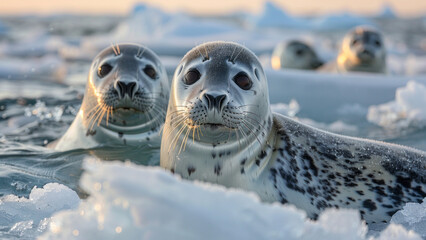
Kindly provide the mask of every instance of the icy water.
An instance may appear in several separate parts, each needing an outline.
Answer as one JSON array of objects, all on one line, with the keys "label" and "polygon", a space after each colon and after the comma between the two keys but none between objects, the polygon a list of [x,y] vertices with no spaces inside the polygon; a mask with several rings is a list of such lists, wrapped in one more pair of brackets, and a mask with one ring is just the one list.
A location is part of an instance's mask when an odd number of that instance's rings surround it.
[{"label": "icy water", "polygon": [[[60,137],[70,125],[79,108],[83,95],[86,78],[91,60],[98,51],[112,42],[137,39],[159,53],[172,73],[173,67],[187,50],[198,43],[210,40],[229,40],[242,41],[241,36],[248,37],[246,45],[255,51],[268,69],[268,57],[276,43],[282,40],[283,30],[266,28],[258,30],[257,34],[249,31],[244,17],[230,16],[228,26],[222,22],[216,24],[217,18],[209,19],[210,23],[206,25],[214,34],[195,29],[192,38],[184,38],[185,32],[179,24],[187,25],[199,20],[180,19],[174,26],[167,22],[170,17],[158,13],[160,21],[153,23],[147,18],[134,12],[128,17],[94,16],[8,17],[0,17],[0,101],[0,197],[10,194],[27,197],[35,185],[41,187],[48,183],[55,182],[66,185],[78,193],[83,198],[87,196],[79,187],[83,159],[90,155],[107,161],[119,158],[121,151],[137,151],[141,158],[135,164],[146,165],[159,165],[158,149],[136,149],[106,147],[92,150],[76,150],[65,152],[55,152],[45,147],[49,143]],[[328,106],[331,110],[334,103],[323,103],[308,97],[295,99],[301,106],[293,113],[285,107],[286,114],[295,115],[306,123],[328,130],[355,136],[373,138],[426,150],[426,117],[417,119],[417,124],[400,127],[387,128],[367,121],[368,104],[380,105],[395,100],[395,89],[405,86],[405,82],[386,89],[386,94],[379,94],[374,98],[375,92],[370,92],[370,98],[375,101],[366,102],[362,94],[358,96],[359,103],[336,111],[324,112],[320,107]],[[374,23],[379,25],[388,36],[389,60],[390,70],[400,76],[424,76],[426,63],[426,21],[422,19],[409,20],[387,19],[375,19]],[[335,55],[339,39],[348,27],[318,30],[306,29],[302,32],[291,29],[284,33],[294,37],[301,37],[309,40],[317,37],[325,42],[319,53],[326,59],[330,59]],[[288,104],[291,98],[290,94],[282,95],[281,86],[273,85],[271,92],[271,103],[276,104],[280,103]],[[11,226],[7,224],[7,219],[0,219],[0,238],[6,237],[10,238],[17,237],[9,233]],[[150,39],[146,30],[137,35],[135,27],[145,26],[161,29]],[[259,32],[266,35],[271,33],[271,37],[266,40],[262,38],[258,45]],[[335,92],[325,88],[325,95],[335,95]],[[309,87],[302,84],[300,88],[307,92]],[[245,34],[230,34],[237,29]],[[159,26],[166,23],[170,25],[167,29]],[[305,77],[304,73],[294,74],[300,78]],[[344,85],[337,85],[336,89],[345,89]],[[291,93],[291,87],[285,86]],[[384,75],[378,78],[386,79]]]}]

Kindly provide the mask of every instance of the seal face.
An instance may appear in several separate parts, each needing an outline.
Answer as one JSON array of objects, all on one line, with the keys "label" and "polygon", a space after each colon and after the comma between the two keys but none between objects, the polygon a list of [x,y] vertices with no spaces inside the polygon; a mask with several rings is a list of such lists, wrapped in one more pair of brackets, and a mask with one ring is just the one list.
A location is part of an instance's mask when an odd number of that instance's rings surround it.
[{"label": "seal face", "polygon": [[228,187],[239,188],[257,193],[263,201],[273,202],[290,203],[306,211],[310,217],[316,218],[320,212],[329,207],[359,209],[367,223],[380,223],[388,221],[394,212],[403,207],[405,202],[421,202],[426,195],[425,191],[426,175],[426,153],[405,147],[369,140],[346,137],[319,130],[305,125],[281,115],[271,113],[270,109],[266,77],[256,56],[246,48],[234,43],[224,42],[210,42],[196,47],[185,55],[175,73],[172,83],[171,93],[162,140],[160,165],[188,179],[194,179],[221,184]]},{"label": "seal face", "polygon": [[354,71],[385,73],[386,69],[386,51],[382,35],[378,31],[371,27],[365,26],[358,26],[346,34],[343,41],[337,61],[337,69],[339,72]]},{"label": "seal face", "polygon": [[107,48],[100,52],[93,61],[91,66],[83,102],[78,115],[67,132],[57,143],[55,147],[56,150],[67,150],[75,148],[91,148],[102,145],[124,145],[139,146],[145,143],[151,143],[155,146],[160,144],[160,138],[158,132],[164,121],[169,93],[168,79],[164,68],[157,55],[148,48],[135,44],[119,44]]},{"label": "seal face", "polygon": [[271,60],[272,67],[276,70],[286,68],[299,69],[312,70],[316,69],[322,65],[323,63],[318,57],[314,50],[310,46],[303,42],[296,40],[285,43],[281,43],[276,46],[273,52]]}]

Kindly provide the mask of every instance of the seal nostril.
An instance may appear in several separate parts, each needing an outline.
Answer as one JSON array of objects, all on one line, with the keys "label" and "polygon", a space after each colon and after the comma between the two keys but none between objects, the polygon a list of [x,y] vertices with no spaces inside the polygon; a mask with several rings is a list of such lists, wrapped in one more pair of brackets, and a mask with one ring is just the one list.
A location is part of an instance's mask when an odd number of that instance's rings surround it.
[{"label": "seal nostril", "polygon": [[205,100],[206,99],[208,106],[209,109],[215,108],[218,110],[222,110],[224,104],[226,99],[226,95],[223,95],[225,94],[215,96],[207,93],[205,94],[204,95]]},{"label": "seal nostril", "polygon": [[125,93],[124,89],[125,91],[125,85],[126,87],[125,83],[121,82],[122,81],[117,81],[116,86],[116,90],[119,94],[119,97],[122,98],[123,98]]},{"label": "seal nostril", "polygon": [[127,93],[130,98],[132,98],[134,94],[134,90],[136,89],[136,82],[131,82],[127,84]]},{"label": "seal nostril", "polygon": [[204,98],[206,99],[208,106],[209,110],[210,109],[213,107],[214,103],[214,96],[211,95],[206,93],[205,95],[204,93]]},{"label": "seal nostril", "polygon": [[226,96],[227,95],[220,95],[216,97],[216,101],[215,101],[217,105],[216,107],[221,110],[222,109],[225,102]]},{"label": "seal nostril", "polygon": [[116,87],[116,91],[119,93],[119,97],[122,98],[127,94],[130,98],[133,98],[134,93],[137,86],[136,82],[131,82],[127,83],[122,81],[117,81]]}]

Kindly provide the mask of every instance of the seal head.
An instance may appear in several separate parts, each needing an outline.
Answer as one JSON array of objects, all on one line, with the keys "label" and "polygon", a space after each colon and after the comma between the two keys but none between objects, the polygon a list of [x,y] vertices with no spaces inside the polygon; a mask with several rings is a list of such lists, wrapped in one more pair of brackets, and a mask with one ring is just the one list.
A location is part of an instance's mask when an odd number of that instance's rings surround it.
[{"label": "seal head", "polygon": [[[209,42],[196,47],[186,54],[178,66],[173,79],[167,117],[163,134],[161,154],[161,165],[169,169],[174,169],[177,159],[190,159],[194,156],[206,156],[215,160],[207,164],[225,170],[220,174],[226,174],[225,168],[219,167],[222,163],[222,155],[234,156],[247,154],[242,152],[243,146],[252,144],[257,147],[262,139],[267,138],[267,121],[272,122],[272,115],[270,110],[267,83],[263,69],[257,57],[248,49],[238,44],[230,42]],[[208,168],[203,160],[187,165],[179,165],[186,174],[190,169],[199,167]],[[214,171],[207,173],[199,172],[203,175],[214,174]],[[195,172],[190,176],[198,174]]]},{"label": "seal head", "polygon": [[[68,131],[55,147],[58,150],[67,150],[73,148],[90,148],[95,146],[112,144],[139,145],[152,135],[157,134],[164,121],[169,93],[169,87],[166,72],[157,55],[148,48],[135,44],[121,44],[104,49],[98,54],[93,61],[91,66],[83,102],[77,117]],[[81,132],[84,137],[75,135],[76,131]]]},{"label": "seal head", "polygon": [[308,70],[313,70],[318,68],[324,64],[318,57],[314,50],[310,46],[303,42],[296,40],[285,43],[281,43],[276,46],[273,52],[271,62],[272,67],[277,70],[286,68]]},{"label": "seal head", "polygon": [[358,26],[346,34],[343,41],[337,61],[337,67],[339,72],[354,71],[384,73],[386,70],[386,51],[382,35],[374,28],[366,26]]}]

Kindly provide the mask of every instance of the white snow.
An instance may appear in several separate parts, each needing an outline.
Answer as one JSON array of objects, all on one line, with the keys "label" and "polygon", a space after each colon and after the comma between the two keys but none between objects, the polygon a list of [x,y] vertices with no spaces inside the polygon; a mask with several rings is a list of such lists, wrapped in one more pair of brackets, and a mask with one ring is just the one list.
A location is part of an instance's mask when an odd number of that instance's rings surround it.
[{"label": "white snow", "polygon": [[279,114],[285,115],[290,117],[294,117],[299,111],[300,107],[298,103],[295,99],[290,99],[292,100],[288,103],[290,104],[281,103],[271,104],[271,108],[272,112],[281,113]]},{"label": "white snow", "polygon": [[399,224],[404,226],[407,229],[413,230],[420,235],[424,239],[426,239],[426,197],[422,204],[414,203],[407,203],[402,210],[400,210],[392,216],[391,223]]},{"label": "white snow", "polygon": [[270,204],[261,203],[257,197],[253,194],[205,183],[185,181],[158,167],[144,167],[135,165],[131,163],[113,162],[102,162],[94,160],[85,161],[84,166],[87,170],[82,179],[81,185],[91,196],[87,199],[82,201],[78,209],[60,212],[55,215],[50,223],[49,231],[42,235],[40,239],[168,239],[321,239],[331,240],[336,239],[421,239],[418,235],[397,225],[391,224],[378,238],[368,237],[366,224],[361,221],[359,213],[355,210],[345,209],[338,210],[334,209],[327,210],[315,221],[307,219],[305,213],[290,205]]},{"label": "white snow", "polygon": [[74,209],[79,205],[80,200],[76,193],[67,187],[57,183],[50,183],[41,188],[34,187],[31,192],[28,198],[21,197],[21,198],[14,195],[8,195],[0,198],[0,228],[2,232],[0,236],[4,235],[5,236],[19,238],[19,237],[34,238],[46,230],[49,221],[52,214],[61,210]]},{"label": "white snow", "polygon": [[385,128],[392,129],[402,129],[411,127],[420,128],[426,126],[426,85],[413,81],[409,81],[406,86],[398,88],[395,94],[395,100],[384,104],[372,106],[369,109],[367,117],[368,120]]}]

